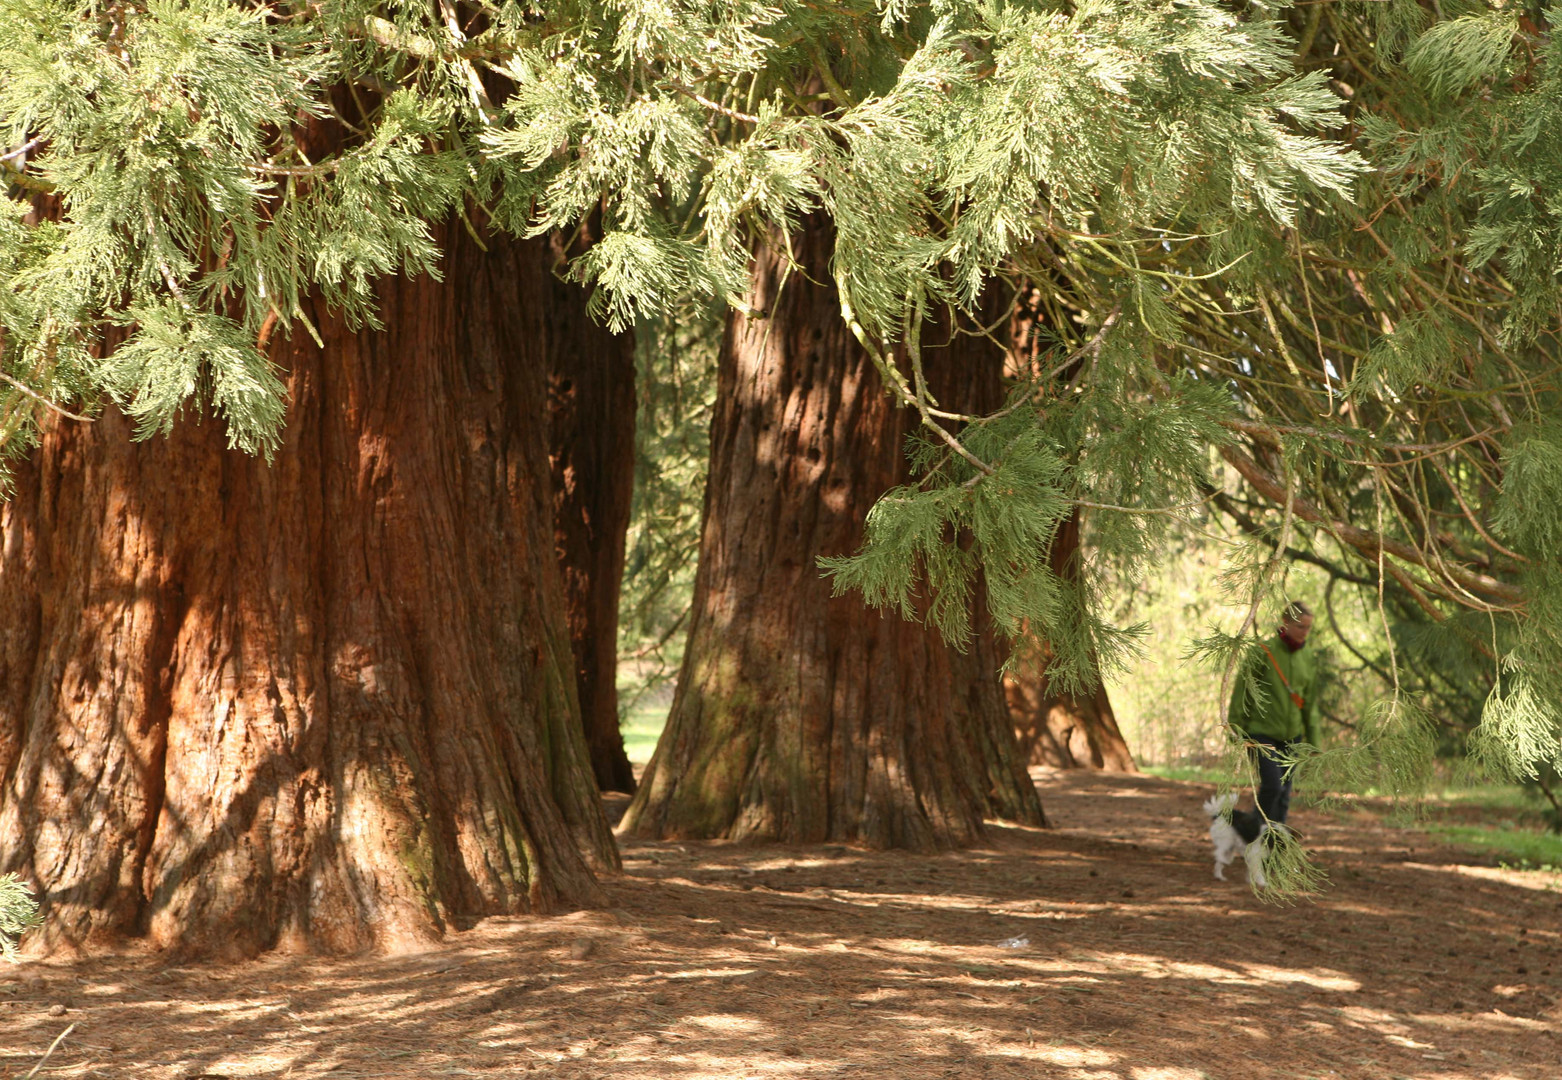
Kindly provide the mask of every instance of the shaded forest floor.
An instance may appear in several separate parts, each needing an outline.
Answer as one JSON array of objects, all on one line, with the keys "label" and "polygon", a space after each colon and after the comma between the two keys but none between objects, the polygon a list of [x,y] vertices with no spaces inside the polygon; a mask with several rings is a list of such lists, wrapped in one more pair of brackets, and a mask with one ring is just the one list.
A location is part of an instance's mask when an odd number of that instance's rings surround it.
[{"label": "shaded forest floor", "polygon": [[1386,807],[1360,803],[1329,814],[1303,805],[1291,818],[1333,882],[1319,900],[1281,908],[1260,903],[1240,880],[1214,882],[1201,802],[1208,787],[1149,778],[1052,773],[1039,776],[1051,830],[994,826],[986,848],[925,858],[893,853],[689,843],[626,843],[624,875],[608,883],[612,908],[552,919],[492,919],[423,955],[341,961],[277,957],[217,968],[169,967],[146,955],[0,969],[0,1078],[23,1077],[66,1024],[77,1025],[38,1076],[182,1080],[265,1077],[652,1080],[656,1078],[1058,1078],[1062,1080],[1181,1080],[1271,1077],[1557,1079],[1562,1069],[1562,877],[1490,867],[1417,831],[1385,826]]}]

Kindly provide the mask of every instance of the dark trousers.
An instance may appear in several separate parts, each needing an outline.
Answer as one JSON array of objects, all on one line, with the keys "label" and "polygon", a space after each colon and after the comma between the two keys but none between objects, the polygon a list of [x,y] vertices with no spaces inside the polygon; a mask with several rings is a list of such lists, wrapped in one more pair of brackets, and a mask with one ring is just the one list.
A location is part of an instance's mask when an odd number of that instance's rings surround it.
[{"label": "dark trousers", "polygon": [[1259,787],[1255,797],[1258,806],[1270,823],[1285,823],[1288,812],[1292,788],[1291,778],[1288,771],[1288,763],[1281,759],[1292,747],[1292,742],[1257,735],[1249,737],[1256,745],[1254,752],[1259,775]]}]

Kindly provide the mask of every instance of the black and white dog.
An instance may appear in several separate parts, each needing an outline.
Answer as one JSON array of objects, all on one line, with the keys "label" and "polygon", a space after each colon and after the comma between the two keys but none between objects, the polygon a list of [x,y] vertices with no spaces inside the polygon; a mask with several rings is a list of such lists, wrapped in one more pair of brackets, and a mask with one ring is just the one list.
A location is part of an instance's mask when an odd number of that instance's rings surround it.
[{"label": "black and white dog", "polygon": [[1233,810],[1237,797],[1234,792],[1223,796],[1211,796],[1202,806],[1211,819],[1209,834],[1214,846],[1214,877],[1225,881],[1225,868],[1239,858],[1244,861],[1249,882],[1256,888],[1266,888],[1267,882],[1263,868],[1263,858],[1268,846],[1262,839],[1272,829],[1285,829],[1263,820],[1262,814]]}]

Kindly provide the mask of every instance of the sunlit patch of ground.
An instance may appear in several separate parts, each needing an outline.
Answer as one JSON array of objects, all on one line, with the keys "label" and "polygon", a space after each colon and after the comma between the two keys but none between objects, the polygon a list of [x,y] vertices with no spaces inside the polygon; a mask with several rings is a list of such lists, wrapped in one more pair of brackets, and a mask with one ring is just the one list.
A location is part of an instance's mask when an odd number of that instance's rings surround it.
[{"label": "sunlit patch of ground", "polygon": [[1562,873],[1548,870],[1520,870],[1500,867],[1474,866],[1458,864],[1434,865],[1407,862],[1402,864],[1411,869],[1456,874],[1492,881],[1520,888],[1545,891],[1562,894]]},{"label": "sunlit patch of ground", "polygon": [[626,874],[608,883],[612,907],[553,919],[492,919],[423,955],[341,961],[275,957],[230,967],[174,967],[142,954],[0,970],[0,1078],[23,1077],[66,1025],[77,1025],[37,1076],[81,1078],[548,1078],[552,1080],[769,1080],[987,1078],[1082,1080],[1214,1080],[1280,1077],[1439,1080],[1557,1080],[1562,1074],[1562,894],[1545,874],[1465,866],[1457,851],[1390,829],[1362,805],[1292,815],[1333,882],[1319,901],[1282,909],[1259,903],[1240,881],[1214,882],[1200,803],[1209,788],[1149,778],[1047,773],[1041,783],[1053,830],[995,825],[983,850],[926,857],[834,847],[803,849],[695,843],[626,845]]}]

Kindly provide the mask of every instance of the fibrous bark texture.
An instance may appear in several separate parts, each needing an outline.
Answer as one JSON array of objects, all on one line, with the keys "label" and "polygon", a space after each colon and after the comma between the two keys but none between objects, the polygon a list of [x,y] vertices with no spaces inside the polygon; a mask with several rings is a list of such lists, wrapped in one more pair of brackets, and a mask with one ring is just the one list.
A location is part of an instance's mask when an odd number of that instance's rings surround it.
[{"label": "fibrous bark texture", "polygon": [[[1004,688],[1016,733],[1028,762],[1062,768],[1082,768],[1118,772],[1138,772],[1120,730],[1098,667],[1095,671],[1095,689],[1087,698],[1049,688],[1042,656],[1039,673],[1023,672],[1005,677]],[[1078,578],[1080,551],[1080,525],[1077,511],[1060,526],[1048,557],[1054,573],[1066,579]]]},{"label": "fibrous bark texture", "polygon": [[[616,672],[618,609],[633,491],[635,408],[633,335],[614,333],[579,315],[578,288],[550,277],[551,296],[544,313],[545,345],[551,357],[549,392],[551,419],[550,455],[554,488],[555,538],[564,587],[566,614],[583,725],[592,767],[601,790],[632,793],[636,787],[619,726]],[[562,260],[565,252],[555,249],[555,258]]]},{"label": "fibrous bark texture", "polygon": [[[887,398],[872,364],[842,321],[829,270],[832,234],[815,218],[790,238],[799,265],[789,275],[773,248],[759,253],[749,306],[767,316],[730,315],[722,351],[700,557],[686,654],[669,721],[622,827],[635,835],[857,842],[875,846],[929,849],[971,843],[988,815],[1041,823],[1041,807],[1016,749],[997,673],[1001,661],[990,634],[982,634],[965,654],[944,645],[936,631],[866,607],[857,595],[832,597],[815,558],[851,552],[861,544],[864,518],[876,497],[907,479],[904,440],[912,416]],[[992,408],[1001,398],[1002,351],[961,336],[950,345],[924,349],[933,388],[946,408]],[[923,342],[940,344],[932,327]]]},{"label": "fibrous bark texture", "polygon": [[284,442],[271,465],[227,449],[221,423],[189,415],[168,437],[133,444],[127,422],[112,409],[93,425],[57,424],[19,471],[14,498],[0,510],[0,865],[33,880],[46,903],[45,941],[86,944],[136,935],[187,953],[249,954],[275,946],[334,951],[405,947],[484,914],[565,909],[601,899],[592,868],[617,865],[582,740],[552,525],[544,339],[550,293],[547,244],[492,238],[485,253],[459,228],[449,230],[444,282],[396,278],[381,285],[383,333],[353,332],[319,306],[309,312],[325,347],[300,332],[272,345],[292,395]]}]

